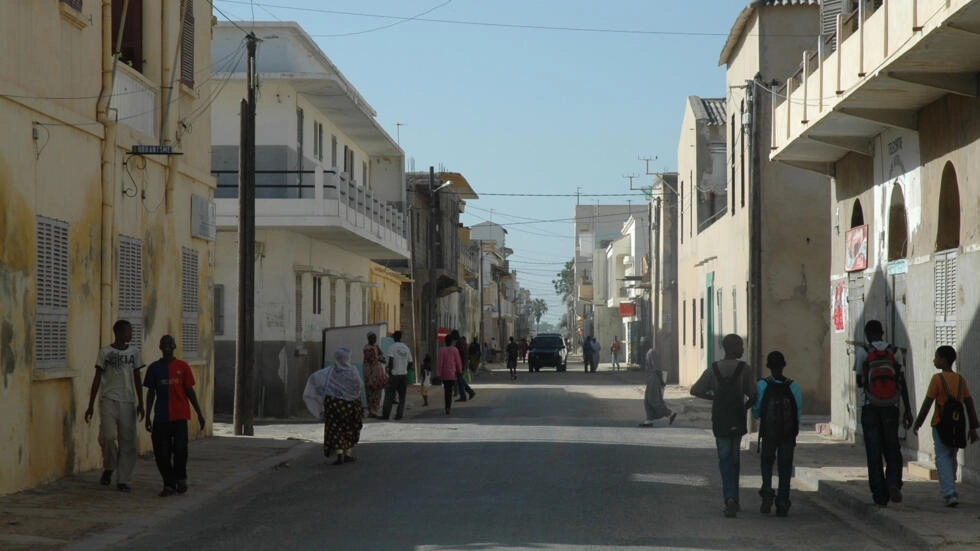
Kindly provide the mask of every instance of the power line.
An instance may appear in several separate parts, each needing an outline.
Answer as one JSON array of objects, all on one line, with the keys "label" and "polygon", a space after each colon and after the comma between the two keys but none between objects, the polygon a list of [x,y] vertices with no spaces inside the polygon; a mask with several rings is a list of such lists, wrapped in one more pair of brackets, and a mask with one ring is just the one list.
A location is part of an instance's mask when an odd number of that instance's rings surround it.
[{"label": "power line", "polygon": [[[212,0],[207,0],[213,9],[223,16],[228,21],[246,35],[250,34],[250,32],[241,27],[235,20],[233,20],[220,9],[216,6]],[[251,3],[245,2],[237,2],[248,5],[252,5]]]},{"label": "power line", "polygon": [[319,35],[317,36],[325,38],[332,37],[344,37],[365,34],[390,28],[409,21],[417,20],[422,16],[430,13],[451,3],[454,0],[447,0],[440,4],[411,17],[403,19],[400,19],[392,23],[373,28],[355,32],[334,34],[330,35]]}]

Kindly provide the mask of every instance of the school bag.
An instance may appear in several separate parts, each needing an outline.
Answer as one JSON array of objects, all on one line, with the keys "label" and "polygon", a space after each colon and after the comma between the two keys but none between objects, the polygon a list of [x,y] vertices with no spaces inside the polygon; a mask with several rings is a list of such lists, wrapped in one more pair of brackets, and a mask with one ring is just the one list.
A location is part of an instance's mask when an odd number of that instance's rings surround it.
[{"label": "school bag", "polygon": [[937,374],[940,378],[946,398],[946,402],[940,409],[940,421],[937,427],[941,441],[949,448],[966,448],[967,437],[966,417],[963,404],[961,400],[963,382],[962,377],[958,375],[958,385],[956,397],[951,396],[945,378],[942,374]]},{"label": "school bag", "polygon": [[893,353],[893,349],[890,345],[882,350],[870,345],[866,347],[868,356],[864,363],[863,370],[865,391],[871,405],[880,406],[896,406],[899,400],[898,363]]},{"label": "school bag", "polygon": [[773,444],[780,444],[794,442],[799,430],[797,404],[791,389],[792,379],[787,379],[782,382],[778,382],[771,376],[765,379],[767,383],[762,399],[760,410],[760,439]]},{"label": "school bag", "polygon": [[746,363],[739,361],[736,368],[731,376],[727,377],[722,376],[717,362],[712,363],[713,374],[717,383],[713,393],[712,416],[712,427],[714,436],[721,438],[739,437],[747,433],[744,394],[740,383],[742,370],[746,368]]}]

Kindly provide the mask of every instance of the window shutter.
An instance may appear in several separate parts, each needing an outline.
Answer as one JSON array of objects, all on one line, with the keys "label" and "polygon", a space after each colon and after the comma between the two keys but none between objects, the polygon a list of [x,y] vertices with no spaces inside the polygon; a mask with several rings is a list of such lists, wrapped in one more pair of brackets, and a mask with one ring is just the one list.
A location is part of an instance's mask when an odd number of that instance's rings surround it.
[{"label": "window shutter", "polygon": [[184,355],[188,357],[196,357],[199,350],[198,318],[199,310],[198,291],[199,267],[198,255],[196,251],[186,248],[182,248],[182,315],[181,342]]},{"label": "window shutter", "polygon": [[137,349],[142,349],[144,336],[143,332],[142,293],[143,285],[142,262],[142,245],[141,240],[125,236],[120,236],[119,250],[117,259],[118,303],[118,317],[131,323],[133,331],[133,338],[132,342]]},{"label": "window shutter", "polygon": [[181,5],[183,21],[181,32],[181,82],[190,88],[194,87],[194,45],[195,28],[193,0],[182,0]]},{"label": "window shutter", "polygon": [[35,269],[36,291],[35,350],[35,363],[38,368],[64,367],[67,360],[67,333],[69,294],[69,226],[66,222],[38,216],[36,220],[36,262]]},{"label": "window shutter", "polygon": [[[836,24],[838,14],[842,13],[843,5],[843,0],[823,0],[821,4],[821,27],[822,39],[836,34],[837,30]],[[837,37],[835,36],[832,41],[828,44],[830,51],[836,50],[837,42]]]},{"label": "window shutter", "polygon": [[958,276],[957,258],[955,251],[936,253],[934,267],[934,296],[935,318],[935,334],[936,346],[945,345],[956,346],[958,338],[958,314],[957,309],[958,294],[957,290]]}]

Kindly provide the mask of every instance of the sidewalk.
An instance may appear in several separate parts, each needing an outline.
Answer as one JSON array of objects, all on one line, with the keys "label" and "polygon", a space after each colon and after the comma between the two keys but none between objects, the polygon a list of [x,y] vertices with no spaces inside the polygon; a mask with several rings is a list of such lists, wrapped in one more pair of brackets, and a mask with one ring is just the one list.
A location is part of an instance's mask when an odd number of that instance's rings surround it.
[{"label": "sidewalk", "polygon": [[[0,498],[0,549],[16,551],[59,549],[84,550],[106,549],[166,519],[203,506],[207,500],[269,470],[288,467],[290,461],[320,446],[301,437],[310,431],[310,425],[289,425],[286,420],[262,429],[263,437],[229,437],[230,425],[215,424],[216,436],[190,442],[190,489],[186,495],[158,498],[161,484],[151,455],[138,458],[132,494],[120,493],[112,486],[99,486],[100,469],[78,474],[41,487]],[[920,469],[906,470],[902,502],[881,509],[873,505],[867,483],[864,446],[830,438],[815,431],[820,419],[805,417],[795,456],[795,492],[806,492],[830,513],[903,538],[910,548],[951,550],[980,548],[980,487],[959,482],[960,507],[944,508],[937,483],[916,475],[929,473]],[[710,428],[710,402],[691,398],[686,387],[668,386],[665,399],[679,413],[678,424],[689,427]],[[755,453],[756,435],[747,435],[742,458],[742,476],[758,475],[758,457]],[[641,374],[625,372],[623,391],[642,397]],[[757,498],[743,480],[747,498],[746,515],[757,509]]]}]

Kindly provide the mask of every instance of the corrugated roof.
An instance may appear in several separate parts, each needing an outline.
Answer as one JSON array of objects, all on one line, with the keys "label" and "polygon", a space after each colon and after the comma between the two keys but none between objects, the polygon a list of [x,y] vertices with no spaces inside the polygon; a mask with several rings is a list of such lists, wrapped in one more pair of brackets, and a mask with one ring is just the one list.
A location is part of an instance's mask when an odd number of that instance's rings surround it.
[{"label": "corrugated roof", "polygon": [[820,6],[820,0],[752,0],[740,13],[737,17],[733,25],[719,58],[718,66],[727,64],[749,20],[749,16],[758,8],[769,7],[804,6]]},{"label": "corrugated roof", "polygon": [[701,102],[707,116],[709,126],[724,126],[726,123],[726,98],[701,98]]}]

